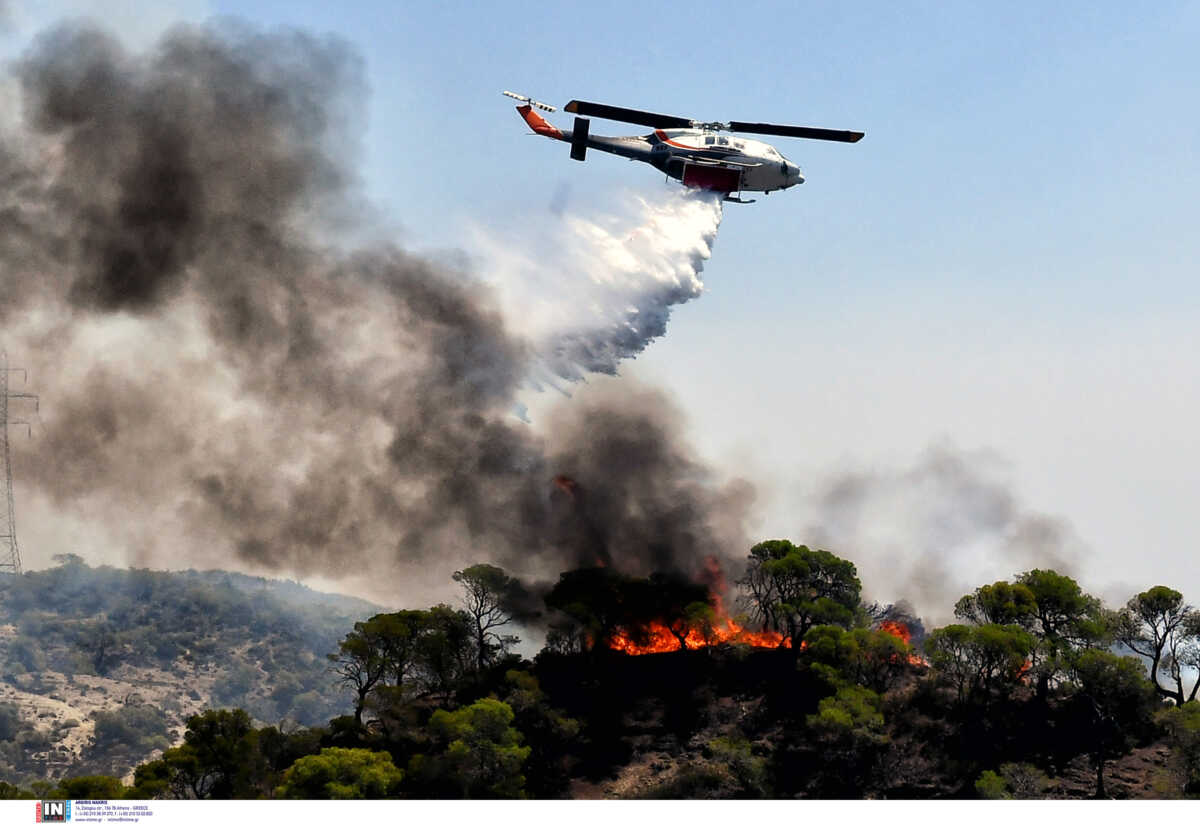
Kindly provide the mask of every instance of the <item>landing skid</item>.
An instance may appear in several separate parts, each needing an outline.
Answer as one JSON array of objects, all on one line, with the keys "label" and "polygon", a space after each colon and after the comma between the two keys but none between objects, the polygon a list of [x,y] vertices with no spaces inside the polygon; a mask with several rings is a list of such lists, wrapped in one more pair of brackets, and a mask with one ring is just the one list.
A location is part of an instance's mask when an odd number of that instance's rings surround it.
[{"label": "landing skid", "polygon": [[749,204],[754,203],[757,201],[752,199],[750,200],[741,199],[740,197],[737,198],[727,195],[724,199],[725,202],[730,202],[744,204]]}]

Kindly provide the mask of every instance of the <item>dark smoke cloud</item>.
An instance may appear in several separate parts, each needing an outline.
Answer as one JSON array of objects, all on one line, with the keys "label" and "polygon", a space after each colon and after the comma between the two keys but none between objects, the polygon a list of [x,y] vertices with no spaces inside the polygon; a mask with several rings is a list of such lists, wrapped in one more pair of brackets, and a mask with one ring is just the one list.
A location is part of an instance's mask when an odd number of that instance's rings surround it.
[{"label": "dark smoke cloud", "polygon": [[910,598],[929,618],[947,620],[957,599],[981,585],[1041,566],[1072,575],[1079,542],[1064,522],[1023,508],[1012,492],[1002,464],[994,455],[959,451],[947,445],[931,449],[912,466],[898,471],[846,472],[828,482],[817,498],[814,526],[805,534],[856,562],[867,589],[889,599]]},{"label": "dark smoke cloud", "polygon": [[16,69],[29,131],[42,139],[43,157],[53,173],[43,205],[52,229],[34,249],[61,264],[51,270],[73,306],[87,310],[148,312],[180,291],[189,275],[234,281],[203,257],[225,250],[248,263],[285,271],[287,253],[296,251],[288,236],[305,211],[342,191],[346,174],[335,153],[343,137],[331,120],[346,111],[351,97],[362,90],[361,67],[342,44],[297,33],[262,35],[229,24],[220,29],[178,28],[149,55],[128,55],[112,37],[84,24],[73,24],[46,32]]},{"label": "dark smoke cloud", "polygon": [[693,577],[703,572],[705,557],[725,555],[731,547],[741,556],[748,547],[741,527],[754,498],[753,488],[743,480],[716,488],[711,473],[675,435],[680,418],[659,393],[623,386],[613,388],[622,395],[618,406],[614,399],[582,400],[562,411],[555,423],[561,445],[551,453],[552,466],[570,481],[560,502],[563,515],[560,528],[565,531],[564,542],[581,550],[580,563],[601,563],[644,574],[658,570],[681,570]]},{"label": "dark smoke cloud", "polygon": [[[582,563],[610,562],[634,572],[698,568],[707,554],[744,553],[748,488],[723,486],[681,441],[679,415],[655,392],[626,385],[595,388],[561,406],[537,431],[511,414],[530,367],[530,347],[508,327],[492,295],[473,279],[387,246],[340,252],[330,238],[357,206],[352,161],[364,87],[361,62],[342,43],[293,32],[264,34],[234,24],[176,28],[148,54],[131,54],[94,27],[75,23],[44,34],[15,70],[24,106],[24,129],[0,146],[1,321],[10,353],[30,368],[42,398],[42,427],[17,457],[17,472],[51,509],[89,524],[96,545],[109,538],[128,561],[173,566],[235,565],[285,574],[372,577],[372,595],[393,601],[429,599],[406,582],[484,560],[542,579]],[[48,555],[90,547],[45,547]]]}]

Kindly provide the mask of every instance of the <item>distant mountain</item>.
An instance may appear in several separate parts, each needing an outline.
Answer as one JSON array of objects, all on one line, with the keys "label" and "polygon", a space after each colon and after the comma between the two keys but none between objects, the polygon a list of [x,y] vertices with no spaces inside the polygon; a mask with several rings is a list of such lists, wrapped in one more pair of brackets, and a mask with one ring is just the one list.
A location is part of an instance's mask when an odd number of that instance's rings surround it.
[{"label": "distant mountain", "polygon": [[306,612],[323,612],[333,616],[352,616],[377,614],[385,609],[381,606],[357,597],[317,591],[295,581],[257,577],[235,572],[216,570],[202,571],[189,570],[175,574],[219,585],[228,585],[252,595],[267,594],[290,606]]},{"label": "distant mountain", "polygon": [[71,555],[64,564],[49,570],[26,573],[0,588],[0,780],[18,783],[89,773],[120,774],[180,740],[187,717],[208,707],[243,707],[263,724],[319,725],[348,710],[348,696],[338,690],[326,658],[356,622],[385,609],[359,598],[317,592],[293,581],[280,581],[222,571],[169,572],[89,566]]}]

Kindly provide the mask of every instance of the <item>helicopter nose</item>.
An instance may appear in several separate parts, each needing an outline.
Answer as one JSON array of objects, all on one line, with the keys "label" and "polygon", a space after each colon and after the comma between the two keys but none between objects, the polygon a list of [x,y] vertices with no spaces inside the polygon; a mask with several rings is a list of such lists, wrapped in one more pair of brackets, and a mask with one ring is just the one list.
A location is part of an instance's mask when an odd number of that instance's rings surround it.
[{"label": "helicopter nose", "polygon": [[797,165],[789,164],[789,178],[793,183],[798,184],[803,183],[805,179],[801,170]]}]

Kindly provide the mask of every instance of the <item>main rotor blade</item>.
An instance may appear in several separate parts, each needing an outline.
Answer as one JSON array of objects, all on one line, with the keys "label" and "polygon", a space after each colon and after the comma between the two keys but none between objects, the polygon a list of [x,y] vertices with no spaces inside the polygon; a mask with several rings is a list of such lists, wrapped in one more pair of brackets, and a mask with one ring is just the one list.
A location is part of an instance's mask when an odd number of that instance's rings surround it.
[{"label": "main rotor blade", "polygon": [[851,143],[855,143],[862,139],[865,133],[853,131],[822,129],[818,128],[737,121],[732,121],[728,124],[731,131],[803,138]]},{"label": "main rotor blade", "polygon": [[659,128],[687,128],[692,126],[693,120],[686,118],[576,100],[572,100],[564,107],[565,111],[584,116],[590,116]]}]

